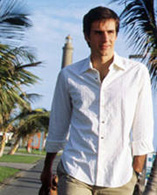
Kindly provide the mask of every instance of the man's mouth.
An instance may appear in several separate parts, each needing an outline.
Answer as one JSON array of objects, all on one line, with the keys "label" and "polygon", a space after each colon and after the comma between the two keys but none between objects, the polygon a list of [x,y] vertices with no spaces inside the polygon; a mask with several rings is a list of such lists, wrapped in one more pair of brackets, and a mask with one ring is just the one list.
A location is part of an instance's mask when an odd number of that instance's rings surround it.
[{"label": "man's mouth", "polygon": [[101,45],[100,48],[103,49],[107,49],[111,46],[109,45]]}]

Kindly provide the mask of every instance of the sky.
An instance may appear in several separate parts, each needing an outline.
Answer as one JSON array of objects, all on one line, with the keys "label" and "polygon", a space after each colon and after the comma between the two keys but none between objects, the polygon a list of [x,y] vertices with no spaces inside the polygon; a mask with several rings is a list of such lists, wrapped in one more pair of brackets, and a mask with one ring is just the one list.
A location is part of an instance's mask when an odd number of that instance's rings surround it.
[{"label": "sky", "polygon": [[[100,5],[108,7],[112,9],[119,15],[123,9],[123,7],[116,4],[109,4],[110,0],[78,0],[80,1],[72,0],[25,0],[26,6],[30,13],[30,18],[33,25],[26,33],[24,44],[33,48],[33,50],[35,53],[38,61],[42,61],[39,67],[30,70],[38,76],[41,80],[36,84],[31,87],[25,89],[27,93],[37,93],[43,96],[31,106],[34,108],[45,108],[48,110],[50,110],[57,77],[58,74],[61,68],[62,58],[62,49],[64,45],[66,36],[70,35],[72,38],[72,42],[74,50],[73,57],[73,62],[80,60],[89,56],[90,52],[88,47],[84,39],[82,31],[82,19],[84,15],[92,8]],[[134,54],[133,49],[134,48],[128,47],[125,34],[122,30],[119,31],[117,42],[116,40],[115,50],[118,54],[127,58],[130,54]],[[153,96],[154,100],[154,116],[157,116],[156,109],[157,111],[157,94]],[[155,133],[157,138],[157,126],[155,123]]]}]

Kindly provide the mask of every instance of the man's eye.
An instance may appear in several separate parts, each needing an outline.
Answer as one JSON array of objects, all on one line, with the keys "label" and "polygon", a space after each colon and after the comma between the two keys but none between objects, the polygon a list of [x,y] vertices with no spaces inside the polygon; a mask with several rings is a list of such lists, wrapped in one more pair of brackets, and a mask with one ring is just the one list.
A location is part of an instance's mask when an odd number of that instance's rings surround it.
[{"label": "man's eye", "polygon": [[95,31],[95,34],[98,34],[100,35],[104,32],[99,31]]},{"label": "man's eye", "polygon": [[108,31],[108,34],[113,34],[115,32],[113,31]]}]

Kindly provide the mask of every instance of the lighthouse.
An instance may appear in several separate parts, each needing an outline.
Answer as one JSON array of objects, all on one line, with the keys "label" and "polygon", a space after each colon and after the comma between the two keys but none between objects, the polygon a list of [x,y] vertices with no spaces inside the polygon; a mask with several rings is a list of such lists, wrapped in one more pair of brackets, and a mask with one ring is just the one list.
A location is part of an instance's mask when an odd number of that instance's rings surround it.
[{"label": "lighthouse", "polygon": [[62,63],[62,68],[63,68],[68,65],[71,64],[72,64],[73,52],[72,39],[70,35],[69,34],[66,38],[65,44],[63,48],[63,52]]}]

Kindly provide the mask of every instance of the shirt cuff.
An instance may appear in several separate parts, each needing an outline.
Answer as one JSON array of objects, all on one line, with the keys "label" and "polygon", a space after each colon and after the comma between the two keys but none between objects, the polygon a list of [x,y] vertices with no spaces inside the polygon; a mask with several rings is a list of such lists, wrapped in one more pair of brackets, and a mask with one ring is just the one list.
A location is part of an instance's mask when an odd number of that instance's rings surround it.
[{"label": "shirt cuff", "polygon": [[54,142],[48,140],[47,139],[46,144],[45,148],[46,146],[46,151],[47,153],[51,153],[58,152],[64,149],[66,142],[64,141],[63,143],[62,141]]},{"label": "shirt cuff", "polygon": [[152,141],[148,140],[145,139],[145,140],[134,141],[132,142],[133,156],[139,155],[143,155],[148,154],[154,152],[154,149]]}]

